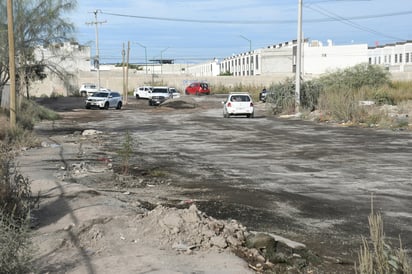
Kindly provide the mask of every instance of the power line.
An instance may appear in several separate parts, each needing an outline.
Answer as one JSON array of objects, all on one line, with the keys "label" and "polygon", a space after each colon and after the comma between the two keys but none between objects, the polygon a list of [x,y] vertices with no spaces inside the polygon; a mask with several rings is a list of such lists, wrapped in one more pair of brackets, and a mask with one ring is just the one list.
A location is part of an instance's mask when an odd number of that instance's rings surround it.
[{"label": "power line", "polygon": [[309,5],[305,6],[314,11],[322,14],[333,19],[336,21],[340,22],[358,29],[363,31],[382,36],[392,39],[399,40],[408,40],[406,39],[405,39],[385,34],[374,29],[363,26],[357,23],[351,21],[351,19],[343,17],[316,5],[316,8],[314,8]]},{"label": "power line", "polygon": [[[166,21],[180,22],[193,23],[216,24],[249,24],[253,25],[266,24],[287,24],[296,23],[298,20],[221,20],[187,19],[178,18],[160,17],[143,16],[104,12],[100,12],[103,14],[120,17],[124,17],[149,20]],[[349,17],[344,20],[358,20],[367,19],[388,17],[399,16],[405,15],[412,14],[412,10],[405,11],[370,15]],[[330,21],[341,21],[342,19],[328,16],[328,18],[310,19],[304,20],[305,23],[332,22]],[[310,8],[309,4],[305,6]]]}]

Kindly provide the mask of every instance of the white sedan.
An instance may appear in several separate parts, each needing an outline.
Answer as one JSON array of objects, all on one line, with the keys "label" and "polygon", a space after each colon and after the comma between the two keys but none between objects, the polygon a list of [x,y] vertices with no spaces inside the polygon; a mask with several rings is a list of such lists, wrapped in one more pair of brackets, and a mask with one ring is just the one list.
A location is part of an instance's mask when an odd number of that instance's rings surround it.
[{"label": "white sedan", "polygon": [[231,93],[232,94],[229,94],[227,100],[221,103],[223,103],[223,116],[224,118],[228,118],[233,115],[244,115],[249,118],[252,118],[254,115],[254,106],[253,101],[251,97],[248,93]]}]

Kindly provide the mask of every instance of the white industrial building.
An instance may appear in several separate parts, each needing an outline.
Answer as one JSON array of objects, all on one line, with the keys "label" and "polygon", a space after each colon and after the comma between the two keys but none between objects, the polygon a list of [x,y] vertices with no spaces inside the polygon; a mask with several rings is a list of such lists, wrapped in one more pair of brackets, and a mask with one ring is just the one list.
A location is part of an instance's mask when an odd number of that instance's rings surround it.
[{"label": "white industrial building", "polygon": [[[219,66],[222,73],[229,73],[234,76],[267,75],[281,73],[293,73],[296,69],[296,54],[297,42],[295,41],[287,42],[231,56],[224,59]],[[313,74],[318,75],[333,70],[346,68],[361,63],[366,63],[368,60],[368,44],[341,45],[333,45],[332,41],[328,41],[326,46],[322,42],[314,40],[310,41],[306,40],[303,44],[303,74]]]},{"label": "white industrial building", "polygon": [[41,60],[45,63],[50,64],[54,66],[59,66],[63,68],[67,71],[71,73],[81,71],[91,71],[91,65],[90,61],[91,55],[90,47],[81,45],[76,42],[65,42],[67,43],[62,43],[39,47],[35,49],[35,56],[36,60]]},{"label": "white industrial building", "polygon": [[394,44],[378,45],[373,47],[369,47],[368,56],[369,64],[381,65],[387,68],[391,72],[412,72],[412,40],[408,41],[395,43]]},{"label": "white industrial building", "polygon": [[220,69],[218,59],[214,58],[212,61],[204,63],[192,65],[188,66],[186,72],[192,75],[197,77],[206,76],[218,76],[220,73]]}]

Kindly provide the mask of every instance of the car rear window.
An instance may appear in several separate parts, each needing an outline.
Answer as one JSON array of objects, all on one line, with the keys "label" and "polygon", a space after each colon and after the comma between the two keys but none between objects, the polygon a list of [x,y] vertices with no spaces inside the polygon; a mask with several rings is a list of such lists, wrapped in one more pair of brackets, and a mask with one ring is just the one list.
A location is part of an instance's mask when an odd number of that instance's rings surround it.
[{"label": "car rear window", "polygon": [[199,85],[203,88],[208,88],[208,84],[204,83],[202,83]]},{"label": "car rear window", "polygon": [[246,95],[235,95],[231,97],[231,101],[234,102],[248,102],[250,101],[250,97]]}]

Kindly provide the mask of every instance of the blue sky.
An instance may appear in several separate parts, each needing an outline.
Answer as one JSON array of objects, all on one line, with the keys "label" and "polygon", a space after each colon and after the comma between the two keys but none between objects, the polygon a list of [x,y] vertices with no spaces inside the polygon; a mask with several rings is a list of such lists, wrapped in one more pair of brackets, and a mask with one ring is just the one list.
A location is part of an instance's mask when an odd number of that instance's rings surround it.
[{"label": "blue sky", "polygon": [[[93,11],[99,10],[98,21],[107,21],[99,26],[99,48],[102,63],[121,62],[123,43],[131,42],[130,62],[145,62],[145,49],[136,43],[145,45],[148,59],[175,59],[175,63],[184,63],[205,62],[214,58],[222,59],[231,55],[248,51],[250,44],[255,49],[296,39],[297,35],[298,0],[136,0],[102,0],[98,1],[88,0],[78,0],[78,7],[70,16],[76,27],[76,37],[81,44],[90,45],[93,56],[95,52],[95,26],[85,24],[95,20]],[[329,39],[338,45],[366,43],[372,47],[375,43],[384,44],[412,40],[412,0],[303,0],[303,37],[325,42]]]}]

